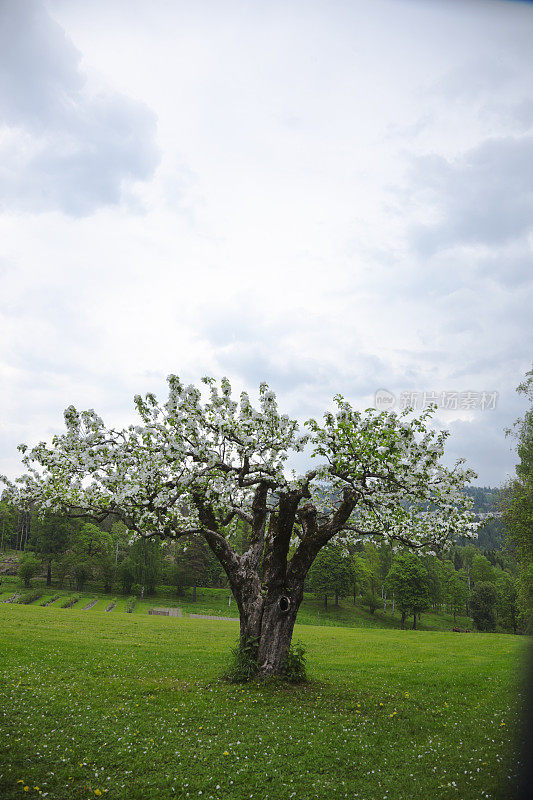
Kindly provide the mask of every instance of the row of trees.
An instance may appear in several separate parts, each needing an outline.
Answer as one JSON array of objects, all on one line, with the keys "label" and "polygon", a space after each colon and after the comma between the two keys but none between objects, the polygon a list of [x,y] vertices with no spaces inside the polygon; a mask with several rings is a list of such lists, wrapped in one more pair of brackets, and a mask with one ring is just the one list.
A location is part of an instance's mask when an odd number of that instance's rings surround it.
[{"label": "row of trees", "polygon": [[[495,630],[497,620],[501,629],[517,632],[518,620],[518,591],[516,569],[511,558],[502,554],[491,554],[493,563],[473,546],[456,547],[447,559],[429,555],[419,556],[407,551],[395,554],[390,546],[367,543],[358,551],[350,552],[332,544],[321,551],[309,573],[308,588],[324,598],[325,609],[331,597],[338,605],[339,598],[352,595],[354,605],[358,595],[373,614],[377,608],[400,612],[402,629],[407,615],[412,615],[414,628],[421,612],[430,609],[435,612],[446,611],[456,619],[457,614],[472,615],[479,630]],[[483,622],[477,612],[479,589],[488,585],[493,591],[490,620]],[[487,599],[483,603],[483,614],[487,615]]]},{"label": "row of trees", "polygon": [[[179,594],[188,586],[192,587],[194,600],[197,585],[211,586],[224,585],[225,577],[219,564],[202,540],[195,536],[185,543],[164,543],[158,539],[133,538],[124,524],[111,518],[98,525],[81,520],[73,520],[61,515],[49,514],[40,517],[35,513],[31,517],[31,532],[23,555],[19,562],[19,574],[27,587],[33,577],[45,571],[47,586],[52,586],[52,575],[60,586],[68,584],[80,592],[89,581],[98,581],[103,585],[104,591],[109,592],[119,587],[127,595],[134,589],[141,594],[153,594],[158,584],[172,585]],[[2,504],[7,514],[16,519],[16,510],[5,508],[6,504]]]},{"label": "row of trees", "polygon": [[[447,559],[429,555],[417,556],[410,552],[395,554],[389,545],[368,542],[349,551],[331,543],[320,552],[310,570],[306,588],[322,597],[327,610],[329,597],[338,605],[340,598],[351,596],[355,605],[357,598],[373,613],[379,608],[400,614],[403,629],[407,615],[412,615],[414,629],[421,613],[430,609],[435,612],[444,611],[455,615],[470,614],[479,630],[495,630],[497,624],[500,629],[516,632],[519,626],[519,591],[521,586],[513,559],[503,553],[489,551],[485,555],[472,545],[454,548]],[[118,586],[125,593],[153,594],[160,583],[173,586],[179,594],[189,586],[196,600],[196,586],[222,586],[226,579],[218,562],[201,539],[194,537],[185,545],[144,539],[133,539],[122,523],[111,520],[101,526],[56,515],[34,516],[31,520],[31,534],[25,554],[20,561],[19,574],[27,587],[33,577],[45,568],[49,587],[54,573],[59,586],[68,583],[80,592],[89,580],[98,580],[108,593]],[[241,549],[247,545],[244,526]],[[12,519],[19,516],[12,510]]]},{"label": "row of trees", "polygon": [[[408,553],[394,554],[391,545],[368,542],[347,549],[331,543],[319,553],[309,573],[306,588],[322,597],[327,610],[329,597],[337,606],[340,598],[353,597],[353,604],[358,599],[373,613],[379,608],[400,613],[403,629],[406,616],[413,615],[413,628],[421,612],[430,609],[436,612],[444,610],[454,615],[472,613],[471,595],[478,586],[488,584],[492,587],[481,592],[483,612],[488,621],[479,623],[483,629],[494,629],[497,620],[501,628],[517,632],[518,586],[514,561],[502,552],[488,551],[483,555],[474,545],[455,547],[445,559],[430,555],[418,556]],[[125,593],[153,594],[158,584],[173,586],[179,594],[188,586],[196,600],[196,586],[222,586],[227,581],[219,563],[201,538],[193,537],[185,543],[162,542],[158,539],[133,539],[124,524],[110,518],[99,525],[50,514],[40,517],[36,514],[29,516],[28,527],[31,531],[24,556],[20,562],[19,575],[28,587],[31,578],[45,569],[49,587],[53,573],[59,585],[69,584],[80,592],[89,581],[99,581],[108,593],[118,587]],[[21,514],[2,503],[3,518],[19,521]],[[247,535],[244,523],[241,527],[241,552],[247,547]],[[12,539],[17,537],[16,529],[10,531]]]},{"label": "row of trees", "polygon": [[[351,595],[355,605],[357,597],[373,614],[377,608],[400,613],[403,628],[407,615],[413,615],[413,628],[421,612],[430,609],[436,612],[444,610],[454,615],[472,614],[478,628],[485,630],[503,629],[515,631],[519,628],[520,596],[524,581],[516,576],[516,563],[508,553],[495,550],[480,551],[477,545],[456,546],[444,557],[426,555],[417,557],[408,553],[394,555],[391,545],[367,542],[345,548],[331,544],[320,551],[308,575],[306,588],[322,597],[326,609],[330,600],[338,605],[339,599]],[[98,525],[60,515],[23,512],[3,501],[0,506],[3,548],[20,546],[26,551],[18,572],[27,586],[35,574],[46,570],[47,586],[51,586],[52,572],[60,585],[68,584],[80,592],[89,581],[99,581],[108,592],[118,588],[125,593],[153,594],[158,584],[173,585],[178,593],[190,586],[195,600],[197,586],[223,586],[227,581],[220,564],[202,538],[193,535],[187,542],[166,542],[159,539],[134,538],[123,523],[109,516]],[[475,506],[490,512],[490,502],[499,499],[494,489],[476,488]],[[248,545],[249,526],[241,521],[239,551],[243,553]]]}]

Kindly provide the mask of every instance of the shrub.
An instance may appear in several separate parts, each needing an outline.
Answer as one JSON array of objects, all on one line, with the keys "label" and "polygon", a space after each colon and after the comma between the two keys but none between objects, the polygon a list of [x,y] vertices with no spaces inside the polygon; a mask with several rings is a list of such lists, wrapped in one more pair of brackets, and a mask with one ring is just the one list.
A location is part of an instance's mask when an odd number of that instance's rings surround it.
[{"label": "shrub", "polygon": [[21,558],[19,563],[18,574],[19,578],[23,580],[25,588],[29,588],[31,584],[31,580],[41,567],[41,561],[32,553],[28,553]]},{"label": "shrub", "polygon": [[92,563],[88,560],[81,559],[74,561],[72,568],[72,574],[75,580],[77,590],[82,592],[86,583],[92,576]]},{"label": "shrub", "polygon": [[70,608],[80,600],[80,596],[79,595],[76,595],[69,597],[61,604],[61,608]]},{"label": "shrub", "polygon": [[371,614],[373,614],[380,603],[379,599],[376,595],[369,591],[365,593],[362,599],[363,604],[369,609]]},{"label": "shrub", "polygon": [[257,660],[258,638],[247,640],[242,646],[240,640],[231,652],[231,660],[223,676],[229,683],[243,683],[249,681],[256,675],[258,667]]},{"label": "shrub", "polygon": [[[229,683],[244,683],[250,681],[256,676],[258,668],[257,657],[258,639],[250,639],[242,647],[240,641],[232,651],[231,660],[223,676]],[[305,668],[306,659],[304,646],[300,643],[291,645],[283,661],[280,676],[274,676],[273,680],[279,680],[291,683],[304,683],[307,679]]]},{"label": "shrub", "polygon": [[51,597],[46,597],[40,605],[42,606],[46,606],[51,604],[57,600],[60,596],[61,595],[57,594]]},{"label": "shrub", "polygon": [[305,664],[306,664],[305,647],[299,642],[290,647],[284,659],[282,666],[282,678],[288,682],[293,683],[304,683],[307,679]]},{"label": "shrub", "polygon": [[42,597],[43,595],[43,591],[39,589],[33,589],[21,595],[16,602],[19,604],[29,604]]},{"label": "shrub", "polygon": [[131,596],[130,598],[129,596],[126,606],[126,613],[132,613],[134,609],[137,602],[137,598],[135,596]]}]

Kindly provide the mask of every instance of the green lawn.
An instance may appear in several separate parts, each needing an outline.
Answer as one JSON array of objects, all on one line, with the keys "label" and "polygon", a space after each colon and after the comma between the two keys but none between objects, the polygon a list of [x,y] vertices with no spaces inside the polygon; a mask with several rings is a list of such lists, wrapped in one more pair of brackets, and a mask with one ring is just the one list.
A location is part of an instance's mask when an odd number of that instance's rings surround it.
[{"label": "green lawn", "polygon": [[0,605],[0,796],[5,799],[42,796],[54,800],[103,797],[125,800],[160,798],[307,800],[409,800],[413,798],[473,800],[511,797],[506,788],[515,769],[510,744],[516,720],[517,682],[527,641],[522,637],[303,625],[297,627],[295,639],[303,641],[308,649],[310,683],[300,688],[275,685],[229,686],[219,677],[238,630],[237,624],[91,610],[68,609]]}]

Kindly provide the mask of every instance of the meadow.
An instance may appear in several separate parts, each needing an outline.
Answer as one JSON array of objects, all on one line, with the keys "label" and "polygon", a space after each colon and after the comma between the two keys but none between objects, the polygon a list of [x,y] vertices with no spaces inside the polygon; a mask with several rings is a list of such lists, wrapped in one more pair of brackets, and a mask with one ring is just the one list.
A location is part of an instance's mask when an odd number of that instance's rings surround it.
[{"label": "meadow", "polygon": [[[228,798],[397,800],[458,798],[469,800],[512,797],[517,764],[513,743],[521,701],[519,679],[528,640],[509,635],[400,630],[369,627],[298,625],[294,637],[307,647],[309,682],[301,687],[273,684],[228,685],[220,677],[238,632],[238,623],[150,616],[146,613],[105,613],[100,602],[89,612],[55,607],[0,605],[0,794],[1,798],[46,797],[55,800],[102,797],[119,800],[139,800],[152,797],[211,800]],[[209,610],[194,604],[197,614]]]}]

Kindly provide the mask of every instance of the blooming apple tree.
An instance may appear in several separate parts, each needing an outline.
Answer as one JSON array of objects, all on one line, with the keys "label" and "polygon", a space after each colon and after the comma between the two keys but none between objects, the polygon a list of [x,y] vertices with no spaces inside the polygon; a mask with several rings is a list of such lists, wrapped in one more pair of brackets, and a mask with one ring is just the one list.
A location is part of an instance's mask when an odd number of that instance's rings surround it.
[{"label": "blooming apple tree", "polygon": [[[308,420],[305,435],[300,435],[297,422],[279,413],[274,393],[263,382],[259,391],[259,407],[254,409],[246,392],[235,402],[228,379],[204,378],[209,395],[204,401],[199,388],[183,385],[177,376],[168,376],[169,400],[161,406],[152,394],[134,398],[141,423],[122,430],[109,429],[92,409],[80,413],[72,406],[65,411],[66,432],[32,448],[20,446],[28,473],[7,488],[14,499],[29,501],[44,510],[100,519],[114,514],[139,536],[175,539],[194,534],[203,536],[225,571],[239,608],[241,647],[254,642],[259,677],[280,673],[290,643],[307,573],[319,551],[330,541],[346,546],[355,539],[370,537],[424,551],[448,547],[456,536],[475,535],[476,524],[463,488],[475,474],[458,464],[451,470],[441,464],[447,432],[437,432],[429,427],[433,408],[414,418],[410,412],[355,411],[340,395],[335,398],[336,410],[327,412],[322,421]],[[309,442],[318,465],[301,477],[289,472],[286,461],[293,452],[301,452]],[[235,544],[238,520],[248,528],[247,551],[239,553]]]}]

